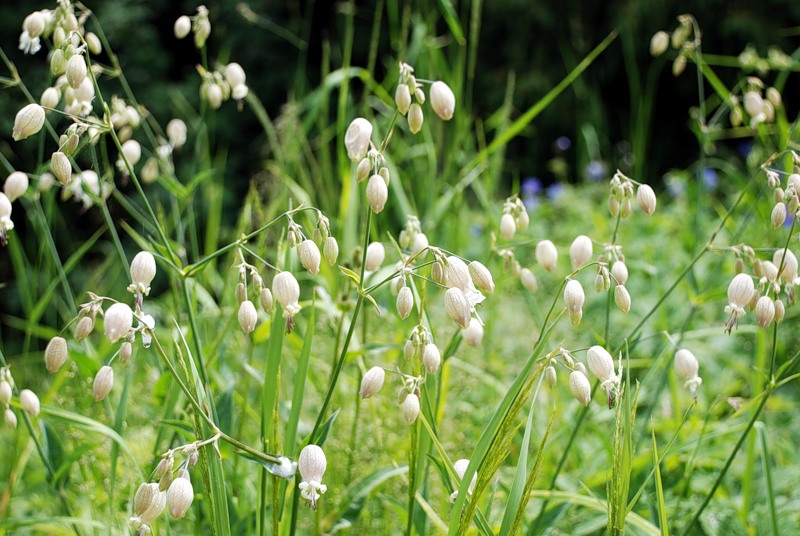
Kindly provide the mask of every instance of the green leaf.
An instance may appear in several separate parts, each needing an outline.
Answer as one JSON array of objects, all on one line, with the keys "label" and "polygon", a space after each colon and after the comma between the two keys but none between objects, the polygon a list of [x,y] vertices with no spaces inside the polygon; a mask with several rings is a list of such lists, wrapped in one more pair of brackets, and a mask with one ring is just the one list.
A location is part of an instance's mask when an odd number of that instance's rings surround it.
[{"label": "green leaf", "polygon": [[[521,447],[520,448],[520,454],[511,488],[509,492],[508,498],[499,534],[505,536],[509,534],[521,503],[527,476],[527,459],[531,432],[533,425],[533,419],[535,403],[538,396],[534,395],[528,417]],[[541,385],[542,376],[539,381],[538,389]]]},{"label": "green leaf", "polygon": [[343,275],[347,277],[353,281],[357,287],[360,285],[361,280],[359,275],[355,272],[343,266],[338,265],[339,270],[341,271]]},{"label": "green leaf", "polygon": [[340,412],[342,408],[339,408],[320,426],[315,437],[314,437],[310,443],[315,444],[321,447],[324,443],[327,437],[329,432]]}]

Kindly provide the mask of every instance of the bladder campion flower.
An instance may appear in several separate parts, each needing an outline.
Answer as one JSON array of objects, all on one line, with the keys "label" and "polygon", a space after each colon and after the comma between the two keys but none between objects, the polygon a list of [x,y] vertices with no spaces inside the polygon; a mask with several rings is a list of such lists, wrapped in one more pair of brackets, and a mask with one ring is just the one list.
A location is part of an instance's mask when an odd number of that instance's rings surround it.
[{"label": "bladder campion flower", "polygon": [[300,311],[299,299],[300,291],[298,282],[291,272],[284,271],[276,275],[273,281],[272,293],[280,304],[284,311],[283,316],[288,319],[292,317]]},{"label": "bladder campion flower", "polygon": [[370,121],[360,117],[353,120],[350,124],[345,134],[345,144],[349,158],[353,161],[360,161],[365,157],[368,151],[373,128]]},{"label": "bladder campion flower", "polygon": [[322,479],[326,470],[327,464],[326,458],[323,451],[319,446],[311,444],[304,447],[300,454],[298,462],[298,467],[302,480],[299,486],[302,497],[310,502],[310,507],[316,511],[317,501],[327,490],[327,486],[322,483]]},{"label": "bladder campion flower", "polygon": [[[460,459],[453,463],[453,468],[459,479],[463,479],[465,473],[469,465],[469,459]],[[477,471],[473,476],[473,477],[468,488],[468,494],[472,494],[474,490],[475,486],[477,482]],[[451,494],[450,498],[451,502],[454,502],[458,495],[458,488]]]},{"label": "bladder campion flower", "polygon": [[307,239],[301,242],[297,247],[297,257],[302,265],[310,274],[314,275],[318,273],[320,265],[321,257],[319,249],[316,243],[313,240]]},{"label": "bladder campion flower", "polygon": [[45,117],[44,109],[38,104],[32,103],[24,107],[17,113],[12,130],[12,138],[16,141],[20,141],[29,137],[39,132],[44,125]]},{"label": "bladder campion flower", "polygon": [[67,341],[62,337],[56,336],[49,341],[44,353],[46,367],[49,372],[53,373],[58,371],[65,363],[68,357]]},{"label": "bladder campion flower", "polygon": [[193,502],[194,494],[193,487],[189,479],[183,476],[179,476],[178,478],[174,479],[170,485],[166,495],[166,502],[167,508],[171,516],[175,518],[183,518]]},{"label": "bladder campion flower", "polygon": [[244,333],[251,333],[255,328],[257,321],[257,312],[252,301],[248,300],[243,300],[239,307],[238,314],[238,319],[241,327]]},{"label": "bladder campion flower", "polygon": [[114,381],[114,372],[111,366],[106,365],[101,367],[94,379],[93,386],[93,395],[96,401],[101,401],[107,396],[113,387]]},{"label": "bladder campion flower", "polygon": [[32,391],[28,389],[24,389],[20,391],[19,397],[22,408],[28,413],[33,416],[38,416],[40,412],[40,402],[38,396]]},{"label": "bladder campion flower", "polygon": [[420,404],[418,396],[412,392],[406,395],[404,400],[401,405],[402,414],[405,421],[410,425],[414,423],[420,411]]},{"label": "bladder campion flower", "polygon": [[535,251],[535,256],[538,263],[547,271],[553,271],[556,266],[558,258],[558,253],[554,244],[549,240],[543,240],[537,243]]},{"label": "bladder campion flower", "polygon": [[586,264],[593,257],[593,245],[591,240],[588,236],[582,235],[578,235],[572,243],[569,250],[572,269],[574,270]]},{"label": "bladder campion flower", "polygon": [[383,385],[385,377],[385,373],[382,367],[378,366],[374,366],[365,373],[362,379],[361,385],[359,393],[362,398],[368,398],[380,391]]},{"label": "bladder campion flower", "polygon": [[690,389],[692,396],[695,396],[696,389],[702,384],[702,380],[698,375],[699,364],[693,353],[687,349],[680,349],[676,352],[674,363],[675,369],[678,374],[685,382],[684,386]]},{"label": "bladder campion flower", "polygon": [[131,309],[127,304],[121,303],[114,303],[105,311],[104,318],[104,328],[106,337],[113,343],[127,336],[132,328],[133,318],[133,313]]},{"label": "bladder campion flower", "polygon": [[430,98],[431,106],[436,114],[443,120],[448,121],[453,117],[455,106],[455,97],[453,92],[447,84],[441,81],[436,81],[431,85],[430,92]]},{"label": "bladder campion flower", "polygon": [[578,402],[587,407],[591,399],[590,397],[591,391],[588,379],[584,373],[579,370],[574,370],[570,375],[570,379],[569,383],[571,392]]},{"label": "bladder campion flower", "polygon": [[564,291],[564,299],[571,323],[575,326],[579,325],[582,317],[582,309],[585,299],[585,294],[579,281],[572,279],[567,282]]}]

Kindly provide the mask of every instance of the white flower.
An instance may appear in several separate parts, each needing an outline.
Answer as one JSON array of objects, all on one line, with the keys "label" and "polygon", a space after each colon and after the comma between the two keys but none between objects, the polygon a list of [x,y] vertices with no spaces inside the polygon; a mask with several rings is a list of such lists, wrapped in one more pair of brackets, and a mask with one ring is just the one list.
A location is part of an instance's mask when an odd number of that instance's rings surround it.
[{"label": "white flower", "polygon": [[[469,459],[460,459],[453,463],[454,470],[460,479],[463,479],[465,472],[469,465]],[[471,494],[473,493],[475,486],[477,482],[477,472],[473,474],[472,479],[468,488],[468,493]],[[458,495],[458,488],[451,494],[450,498],[451,502],[454,502]]]},{"label": "white flower", "polygon": [[368,120],[359,117],[353,120],[349,126],[345,134],[345,144],[349,158],[353,161],[359,161],[365,157],[369,148],[370,140],[373,128],[371,124]]},{"label": "white flower", "polygon": [[286,318],[291,318],[301,310],[299,303],[299,299],[300,291],[298,282],[293,275],[289,272],[284,271],[275,276],[273,283],[272,293],[281,305],[284,311],[282,315]]},{"label": "white flower", "polygon": [[31,37],[27,31],[23,31],[19,39],[19,50],[23,51],[24,54],[35,55],[41,48],[41,46],[39,37]]},{"label": "white flower", "polygon": [[327,464],[325,454],[319,446],[311,444],[304,447],[300,454],[298,462],[298,467],[302,480],[299,486],[302,497],[310,502],[310,507],[316,511],[317,500],[327,491],[327,486],[321,483],[323,477],[326,470]]}]

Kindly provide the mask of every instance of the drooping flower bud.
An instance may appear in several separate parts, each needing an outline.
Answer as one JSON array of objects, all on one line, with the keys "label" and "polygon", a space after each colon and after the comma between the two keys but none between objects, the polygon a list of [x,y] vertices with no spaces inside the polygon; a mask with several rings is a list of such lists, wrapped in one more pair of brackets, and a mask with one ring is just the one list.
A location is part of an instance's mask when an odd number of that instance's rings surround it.
[{"label": "drooping flower bud", "polygon": [[657,199],[654,191],[648,184],[642,184],[638,187],[636,195],[637,197],[637,202],[641,210],[648,216],[652,214],[656,209]]},{"label": "drooping flower bud", "polygon": [[51,161],[51,168],[53,173],[62,185],[67,186],[70,184],[72,175],[72,167],[68,157],[62,151],[57,151],[52,154]]},{"label": "drooping flower bud", "polygon": [[149,294],[150,285],[154,278],[156,273],[156,264],[154,256],[150,252],[144,251],[140,251],[133,259],[131,263],[130,272],[132,283],[141,292],[146,295]]},{"label": "drooping flower bud", "polygon": [[457,288],[465,292],[473,287],[473,283],[468,266],[459,257],[453,256],[447,257],[447,264],[445,270],[447,284],[448,286]]},{"label": "drooping flower bud", "polygon": [[582,371],[578,370],[574,370],[570,375],[570,390],[579,403],[584,406],[588,406],[591,399],[591,388],[588,379]]},{"label": "drooping flower bud", "polygon": [[423,363],[428,373],[433,374],[437,371],[441,362],[441,355],[437,346],[433,343],[427,343],[423,352]]},{"label": "drooping flower bud", "polygon": [[694,396],[697,387],[702,384],[702,380],[698,375],[699,366],[698,361],[692,352],[687,349],[679,349],[675,354],[674,366],[677,373],[685,382],[685,387],[688,387]]},{"label": "drooping flower bud", "polygon": [[75,332],[75,339],[79,341],[85,339],[93,331],[94,325],[94,319],[89,316],[85,316],[80,319],[77,324]]},{"label": "drooping flower bud", "polygon": [[78,53],[69,58],[66,63],[65,72],[68,84],[73,89],[77,89],[80,87],[87,75],[87,67],[86,62],[82,55]]},{"label": "drooping flower bud", "polygon": [[412,134],[416,134],[420,132],[422,127],[424,118],[423,113],[421,106],[417,103],[411,104],[409,109],[407,118],[409,129]]},{"label": "drooping flower bud", "polygon": [[154,483],[141,483],[134,497],[134,503],[133,510],[136,515],[140,516],[149,508],[158,492],[158,485]]},{"label": "drooping flower bud", "polygon": [[126,341],[121,347],[119,354],[120,362],[124,365],[128,363],[132,355],[133,348],[131,343]]},{"label": "drooping flower bud", "polygon": [[302,497],[310,501],[310,505],[312,509],[316,509],[316,502],[327,490],[327,486],[321,483],[327,466],[326,458],[322,449],[316,445],[310,444],[303,448],[298,459],[298,467],[302,480],[299,486],[301,490]]},{"label": "drooping flower bud", "polygon": [[368,398],[380,391],[383,385],[385,377],[385,373],[383,368],[379,366],[374,366],[367,371],[363,376],[359,393],[362,398]]},{"label": "drooping flower bud", "polygon": [[549,240],[543,240],[537,243],[535,251],[535,256],[538,263],[547,271],[553,271],[556,266],[558,258],[558,253],[554,244]]},{"label": "drooping flower bud", "polygon": [[56,336],[49,341],[44,353],[46,367],[49,372],[53,373],[58,371],[65,363],[68,357],[68,349],[66,340],[62,337]]},{"label": "drooping flower bud", "polygon": [[454,322],[462,328],[467,328],[469,324],[471,316],[471,308],[464,294],[460,289],[454,287],[449,289],[445,292],[444,299],[446,312]]},{"label": "drooping flower bud", "polygon": [[401,406],[402,414],[405,421],[410,425],[414,423],[420,411],[420,404],[419,399],[415,393],[409,393],[405,398]]},{"label": "drooping flower bud", "polygon": [[656,32],[651,38],[649,47],[650,53],[653,57],[657,57],[663,54],[668,49],[670,40],[670,38],[666,31],[661,30]]},{"label": "drooping flower bud", "polygon": [[[453,463],[454,472],[458,475],[459,479],[463,479],[465,473],[469,465],[469,459],[460,459]],[[472,494],[477,483],[477,471],[473,476],[473,477],[468,488],[468,493]],[[452,501],[457,496],[457,492],[450,496]]]},{"label": "drooping flower bud", "polygon": [[378,270],[384,261],[385,257],[385,249],[382,243],[378,242],[373,242],[368,245],[366,255],[365,266],[365,270],[369,272],[374,272]]},{"label": "drooping flower bud", "polygon": [[94,379],[93,386],[93,395],[96,401],[100,401],[106,398],[106,397],[113,388],[114,380],[114,372],[112,367],[106,365],[100,368]]},{"label": "drooping flower bud", "polygon": [[774,304],[775,308],[775,314],[774,319],[776,323],[781,323],[785,315],[785,306],[781,300],[775,300]]},{"label": "drooping flower bud", "polygon": [[368,151],[373,128],[370,121],[360,117],[353,120],[350,124],[345,134],[345,144],[349,158],[353,161],[360,161],[365,157]]},{"label": "drooping flower bud", "polygon": [[284,317],[290,318],[296,314],[302,309],[299,303],[300,288],[298,282],[291,272],[284,271],[276,275],[273,280],[272,293],[280,304],[284,311]]},{"label": "drooping flower bud", "polygon": [[591,240],[588,236],[582,235],[578,235],[572,243],[569,250],[572,269],[574,270],[586,264],[593,257],[593,245]]},{"label": "drooping flower bud", "polygon": [[10,383],[6,379],[0,380],[0,404],[4,405],[8,405],[10,402],[13,394],[13,390]]},{"label": "drooping flower bud", "polygon": [[174,34],[177,39],[182,39],[186,37],[191,30],[191,21],[189,17],[185,15],[182,15],[175,21],[174,26]]},{"label": "drooping flower bud", "polygon": [[431,106],[436,114],[443,120],[448,121],[453,117],[455,106],[455,97],[453,92],[445,82],[437,81],[431,85],[430,92],[430,98]]},{"label": "drooping flower bud", "polygon": [[168,510],[171,516],[175,518],[183,518],[193,502],[194,494],[193,486],[188,478],[179,477],[172,481],[166,495],[166,501]]},{"label": "drooping flower bud", "polygon": [[325,239],[323,247],[323,255],[325,259],[329,266],[334,266],[337,262],[339,251],[338,243],[335,237],[330,236]]},{"label": "drooping flower bud", "polygon": [[245,334],[251,333],[255,328],[258,319],[256,310],[253,302],[249,300],[245,300],[240,304],[238,312],[238,319],[241,327]]},{"label": "drooping flower bud", "polygon": [[376,214],[380,213],[384,208],[388,198],[388,189],[384,180],[381,176],[376,174],[371,176],[367,185],[366,192],[367,200],[373,212]]},{"label": "drooping flower bud", "polygon": [[624,285],[627,283],[629,276],[628,270],[626,265],[622,260],[617,260],[612,264],[611,271],[611,275],[615,281],[617,285]]},{"label": "drooping flower bud", "polygon": [[477,347],[482,343],[484,333],[484,329],[480,322],[477,318],[471,318],[468,327],[462,331],[462,336],[465,342],[470,346]]},{"label": "drooping flower bud", "polygon": [[491,273],[486,266],[478,261],[472,261],[468,266],[470,276],[475,285],[480,289],[488,293],[493,293],[495,287]]},{"label": "drooping flower bud", "polygon": [[155,486],[155,491],[150,503],[146,510],[139,516],[142,524],[149,524],[162,513],[166,506],[166,492],[160,490],[158,484],[153,483],[152,486]]},{"label": "drooping flower bud", "polygon": [[273,298],[272,293],[269,288],[264,287],[261,291],[259,296],[260,304],[263,310],[268,313],[271,313],[273,306]]},{"label": "drooping flower bud", "polygon": [[245,284],[242,282],[238,282],[235,288],[235,293],[236,303],[239,305],[246,300],[247,296],[247,290]]},{"label": "drooping flower bud", "polygon": [[7,178],[4,184],[4,192],[10,201],[13,202],[24,195],[28,188],[29,184],[28,176],[24,173],[16,171],[18,172],[12,172]]},{"label": "drooping flower bud", "polygon": [[396,301],[396,309],[401,319],[404,319],[408,317],[414,305],[414,299],[413,294],[410,288],[406,286],[403,286],[398,293]]},{"label": "drooping flower bud", "polygon": [[49,87],[44,90],[40,99],[40,103],[43,108],[47,108],[52,109],[56,108],[60,100],[61,95],[58,89],[54,87]]},{"label": "drooping flower bud", "polygon": [[752,298],[754,290],[754,284],[752,278],[748,275],[743,273],[735,276],[729,285],[727,293],[729,303],[733,304],[741,308],[746,307]]},{"label": "drooping flower bud", "polygon": [[525,232],[528,228],[530,222],[530,218],[526,209],[524,209],[524,204],[522,209],[518,214],[515,219],[516,224],[518,231]]},{"label": "drooping flower bud", "polygon": [[535,276],[531,270],[527,268],[522,268],[519,273],[520,281],[525,288],[532,293],[538,291],[538,282]]},{"label": "drooping flower bud", "polygon": [[20,403],[23,409],[32,416],[38,416],[40,412],[40,402],[38,396],[32,391],[28,389],[23,389],[19,395]]},{"label": "drooping flower bud", "polygon": [[133,319],[133,313],[131,309],[127,304],[121,303],[113,303],[106,311],[104,315],[104,327],[106,337],[113,343],[128,335],[132,327]]},{"label": "drooping flower bud", "polygon": [[576,326],[579,324],[582,317],[582,309],[585,299],[585,294],[579,281],[572,279],[567,282],[564,291],[564,299],[569,316],[572,324]]},{"label": "drooping flower bud", "polygon": [[775,205],[771,213],[771,223],[773,227],[777,229],[785,222],[787,215],[787,210],[786,206],[783,202],[779,202],[775,204]]},{"label": "drooping flower bud", "polygon": [[17,419],[16,415],[10,408],[6,408],[4,413],[4,417],[5,425],[12,430],[17,428]]},{"label": "drooping flower bud", "polygon": [[400,113],[400,114],[405,116],[408,112],[411,104],[411,97],[410,90],[407,84],[403,83],[399,83],[397,87],[395,94],[395,102]]},{"label": "drooping flower bud", "polygon": [[615,288],[614,298],[615,296],[615,303],[620,311],[626,314],[629,312],[631,304],[631,299],[630,295],[625,286],[621,285],[617,285]]},{"label": "drooping flower bud", "polygon": [[557,376],[556,369],[552,366],[547,366],[545,370],[545,379],[550,388],[554,388],[557,384]]},{"label": "drooping flower bud", "polygon": [[589,370],[604,384],[609,382],[618,383],[619,381],[615,373],[613,359],[609,353],[603,347],[595,345],[590,348],[587,353],[587,359]]},{"label": "drooping flower bud", "polygon": [[765,295],[760,297],[757,302],[755,309],[755,314],[758,324],[762,327],[766,327],[771,323],[775,316],[775,305],[773,301],[770,297]]},{"label": "drooping flower bud", "polygon": [[299,260],[302,265],[310,274],[314,275],[318,273],[320,265],[321,257],[319,249],[316,243],[313,240],[307,239],[301,242],[297,247],[297,255]]},{"label": "drooping flower bud", "polygon": [[501,235],[505,241],[509,241],[513,238],[516,231],[516,223],[513,217],[510,213],[504,213],[501,218],[500,223],[500,229]]},{"label": "drooping flower bud", "polygon": [[39,132],[44,125],[45,117],[45,111],[40,105],[33,103],[22,108],[16,115],[12,131],[12,138],[16,141],[20,141],[29,137]]}]

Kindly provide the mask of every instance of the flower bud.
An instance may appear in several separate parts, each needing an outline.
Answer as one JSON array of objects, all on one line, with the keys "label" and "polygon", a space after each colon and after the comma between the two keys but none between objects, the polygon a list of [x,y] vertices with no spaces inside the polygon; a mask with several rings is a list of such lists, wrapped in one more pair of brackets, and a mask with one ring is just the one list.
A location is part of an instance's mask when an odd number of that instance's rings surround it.
[{"label": "flower bud", "polygon": [[524,232],[527,230],[530,222],[530,218],[527,212],[524,208],[517,216],[515,220],[518,231]]},{"label": "flower bud", "polygon": [[60,93],[58,89],[54,87],[49,87],[44,90],[40,99],[41,106],[44,108],[49,108],[51,109],[56,108],[60,100]]},{"label": "flower bud", "polygon": [[368,202],[373,212],[376,214],[380,213],[383,209],[388,199],[388,189],[384,180],[381,176],[376,174],[370,177],[366,190],[366,194]]},{"label": "flower bud", "polygon": [[448,286],[457,288],[465,292],[473,287],[473,283],[468,266],[459,257],[453,256],[449,256],[447,259],[447,264],[445,270],[447,284]]},{"label": "flower bud", "polygon": [[538,291],[538,284],[537,280],[535,276],[531,270],[527,268],[522,268],[519,273],[520,281],[525,288],[532,293]]},{"label": "flower bud", "polygon": [[131,343],[126,341],[121,347],[119,352],[120,362],[124,365],[128,363],[132,355],[133,348]]},{"label": "flower bud", "polygon": [[150,284],[154,278],[156,273],[156,264],[154,256],[150,252],[144,251],[140,251],[134,258],[131,263],[130,272],[132,283],[145,289],[149,289]]},{"label": "flower bud", "polygon": [[785,306],[781,300],[775,300],[774,304],[775,308],[775,315],[774,319],[776,323],[781,323],[784,318],[785,314]]},{"label": "flower bud", "polygon": [[404,347],[403,354],[404,352],[404,359],[409,362],[414,357],[416,349],[413,341],[409,339],[405,342]]},{"label": "flower bud", "polygon": [[300,291],[298,282],[291,272],[284,271],[275,276],[273,280],[272,293],[284,310],[284,316],[289,317],[293,316],[300,311],[299,299]]},{"label": "flower bud", "polygon": [[476,347],[481,345],[484,333],[484,329],[480,322],[477,318],[471,318],[468,327],[462,331],[462,336],[465,342],[470,346]]},{"label": "flower bud", "polygon": [[420,132],[423,124],[423,112],[421,106],[417,103],[413,103],[410,107],[408,113],[408,117],[407,117],[409,129],[412,134],[416,134]]},{"label": "flower bud", "polygon": [[88,48],[91,53],[95,55],[99,55],[102,51],[102,44],[98,36],[91,32],[87,32],[84,37]]},{"label": "flower bud", "polygon": [[4,405],[8,405],[12,397],[13,391],[11,386],[9,382],[4,379],[0,381],[0,404]]},{"label": "flower bud", "polygon": [[638,187],[636,195],[638,204],[641,210],[647,215],[651,215],[656,210],[657,199],[654,191],[648,184],[642,184]]},{"label": "flower bud", "polygon": [[508,213],[504,213],[501,218],[500,223],[500,229],[501,235],[505,241],[509,241],[513,238],[516,231],[516,224],[514,219],[512,215]]},{"label": "flower bud", "polygon": [[362,379],[360,390],[360,394],[361,398],[368,398],[380,391],[384,383],[385,375],[384,369],[378,366],[374,366],[365,373]]},{"label": "flower bud", "polygon": [[68,353],[67,342],[63,337],[55,336],[49,342],[44,353],[46,367],[49,372],[53,373],[58,371],[63,366],[67,359]]},{"label": "flower bud", "polygon": [[579,281],[572,279],[567,282],[564,291],[564,299],[572,324],[576,326],[578,325],[582,317],[582,309],[585,299],[585,295],[582,287]]},{"label": "flower bud", "polygon": [[627,283],[629,276],[628,270],[626,265],[622,260],[618,260],[613,263],[611,270],[611,275],[615,281],[617,285],[624,285]]},{"label": "flower bud", "polygon": [[273,306],[273,300],[272,293],[269,288],[264,287],[261,291],[259,296],[260,304],[263,310],[268,313],[272,312]]},{"label": "flower bud", "polygon": [[444,299],[446,312],[454,322],[462,328],[468,328],[471,316],[471,308],[464,294],[460,289],[454,287],[448,289],[445,293]]},{"label": "flower bud", "polygon": [[131,309],[127,304],[121,303],[114,303],[105,311],[104,318],[104,328],[106,337],[113,343],[127,336],[132,328],[133,318],[133,313]]},{"label": "flower bud", "polygon": [[761,296],[756,303],[755,314],[758,324],[762,327],[766,327],[771,323],[775,316],[775,305],[772,299],[768,296]]},{"label": "flower bud", "polygon": [[82,55],[78,53],[69,58],[66,63],[65,72],[68,84],[73,89],[77,89],[80,87],[87,75],[87,67],[86,62]]},{"label": "flower bud", "polygon": [[194,24],[194,38],[193,40],[196,48],[199,49],[204,46],[211,32],[211,25],[208,16],[208,12],[204,6],[200,6],[198,9],[198,14]]},{"label": "flower bud", "polygon": [[473,282],[479,289],[489,293],[493,293],[495,285],[494,284],[491,273],[483,264],[478,261],[473,261],[468,264],[469,274]]},{"label": "flower bud", "polygon": [[558,255],[555,245],[549,240],[543,240],[538,242],[535,251],[535,256],[537,261],[542,267],[548,271],[553,271],[555,268],[557,263]]},{"label": "flower bud", "polygon": [[413,393],[409,393],[405,398],[401,406],[402,414],[405,421],[410,425],[414,423],[420,411],[420,404],[418,396]]},{"label": "flower bud", "polygon": [[23,389],[19,395],[20,404],[25,411],[34,417],[39,415],[40,411],[40,402],[38,396],[32,391],[28,389]]},{"label": "flower bud", "polygon": [[746,274],[738,274],[733,279],[729,285],[727,293],[729,303],[730,303],[742,308],[746,307],[752,298],[754,290],[754,284],[752,278]]},{"label": "flower bud", "polygon": [[384,261],[385,257],[385,249],[382,243],[378,242],[373,242],[368,245],[366,254],[365,267],[365,271],[374,272],[378,270]]},{"label": "flower bud", "polygon": [[[454,472],[458,475],[459,479],[463,479],[465,473],[469,465],[469,459],[460,459],[453,463]],[[468,488],[468,492],[469,494],[473,493],[475,486],[477,483],[477,471],[473,476],[473,477]]]},{"label": "flower bud", "polygon": [[371,124],[368,120],[359,117],[353,120],[350,124],[345,134],[345,144],[349,158],[353,161],[360,161],[365,157],[368,151],[373,128]]},{"label": "flower bud", "polygon": [[17,418],[14,412],[10,408],[6,408],[4,415],[5,424],[8,428],[12,429],[16,429],[17,425]]},{"label": "flower bud", "polygon": [[399,83],[397,87],[395,95],[395,102],[400,113],[405,116],[408,112],[411,104],[411,97],[410,90],[407,84],[403,83]]},{"label": "flower bud", "polygon": [[787,283],[792,284],[794,280],[798,277],[798,262],[797,258],[791,250],[780,248],[773,255],[773,264],[776,266],[783,264],[780,275],[783,280]]},{"label": "flower bud", "polygon": [[621,202],[620,207],[620,215],[623,219],[629,217],[632,211],[632,204],[630,198],[625,197]]},{"label": "flower bud", "polygon": [[763,110],[763,100],[759,92],[753,90],[745,92],[743,100],[744,109],[750,117],[757,117]]},{"label": "flower bud", "polygon": [[166,495],[166,501],[168,510],[171,516],[175,518],[182,518],[186,513],[193,502],[194,492],[191,482],[186,478],[176,478],[171,484]]},{"label": "flower bud", "polygon": [[93,331],[94,325],[94,318],[87,316],[80,318],[77,324],[75,332],[75,339],[80,341],[86,338]]},{"label": "flower bud", "polygon": [[183,120],[175,118],[170,120],[166,127],[166,132],[171,146],[176,149],[179,148],[185,144],[187,137],[187,126]]},{"label": "flower bud", "polygon": [[441,355],[437,346],[433,343],[427,343],[423,352],[423,363],[428,373],[433,374],[437,371],[441,362]]},{"label": "flower bud", "polygon": [[590,261],[593,255],[593,245],[591,239],[584,235],[579,235],[572,243],[569,250],[572,269],[575,270]]},{"label": "flower bud", "polygon": [[402,287],[398,293],[396,301],[396,309],[401,319],[404,319],[408,317],[414,305],[414,301],[413,294],[410,288],[406,286]]},{"label": "flower bud", "polygon": [[615,288],[615,302],[617,306],[620,311],[627,314],[629,312],[631,304],[631,299],[630,295],[625,286],[621,285],[617,285]]},{"label": "flower bud", "polygon": [[50,59],[50,71],[53,76],[59,76],[63,74],[65,70],[66,64],[66,59],[63,52],[60,48],[57,48],[53,53]]},{"label": "flower bud", "polygon": [[431,85],[430,92],[430,98],[431,106],[436,114],[443,120],[448,121],[453,117],[455,106],[455,98],[454,94],[447,84],[441,81],[436,81]]},{"label": "flower bud", "polygon": [[603,347],[595,345],[588,350],[587,355],[588,369],[603,383],[616,378],[614,367],[613,359],[609,353]]},{"label": "flower bud", "polygon": [[158,492],[158,488],[157,484],[151,483],[141,483],[134,497],[134,503],[133,510],[136,515],[140,516],[149,508]]},{"label": "flower bud", "polygon": [[434,261],[431,267],[431,279],[436,283],[443,286],[446,282],[445,277],[445,272],[442,264],[438,261]]},{"label": "flower bud", "polygon": [[427,237],[424,233],[420,232],[414,236],[414,240],[411,249],[413,254],[419,253],[429,247],[429,242]]},{"label": "flower bud", "polygon": [[235,296],[237,304],[239,305],[246,300],[247,296],[247,292],[245,284],[242,282],[238,282],[235,288]]},{"label": "flower bud", "polygon": [[45,117],[45,111],[40,105],[32,103],[22,108],[16,115],[12,131],[12,138],[16,141],[20,141],[29,137],[39,132],[44,125]]},{"label": "flower bud", "polygon": [[114,381],[114,372],[112,367],[106,365],[100,368],[94,379],[93,386],[93,395],[96,401],[100,401],[106,398],[113,387]]},{"label": "flower bud", "polygon": [[650,49],[650,53],[653,57],[657,57],[663,54],[667,49],[669,45],[670,38],[666,31],[658,31],[651,37],[649,51]]},{"label": "flower bud", "polygon": [[133,166],[138,163],[141,157],[141,147],[139,143],[135,140],[128,140],[122,144],[122,153],[129,164]]},{"label": "flower bud", "polygon": [[365,180],[370,176],[370,172],[372,168],[371,162],[369,158],[363,158],[359,163],[357,167],[356,174],[357,182],[361,183]]},{"label": "flower bud", "polygon": [[51,161],[51,168],[53,173],[62,185],[66,186],[70,184],[72,172],[72,166],[67,156],[62,151],[57,151],[52,154]]},{"label": "flower bud", "polygon": [[240,64],[231,61],[224,69],[224,77],[232,88],[245,85],[246,81],[246,74]]},{"label": "flower bud", "polygon": [[306,239],[299,244],[296,251],[299,260],[302,265],[310,274],[314,275],[319,272],[321,257],[319,249],[316,243],[312,240]]},{"label": "flower bud", "polygon": [[238,312],[238,319],[241,327],[244,333],[251,333],[255,328],[258,319],[257,312],[253,303],[249,300],[245,300],[240,304]]},{"label": "flower bud", "polygon": [[610,195],[608,199],[608,208],[610,213],[612,217],[616,217],[620,211],[620,203],[618,199],[614,195]]},{"label": "flower bud", "polygon": [[553,389],[557,384],[557,376],[556,369],[552,366],[547,366],[545,370],[545,379],[548,385]]},{"label": "flower bud", "polygon": [[28,188],[29,184],[28,176],[24,173],[16,171],[18,172],[12,172],[7,178],[4,184],[4,192],[10,201],[13,202],[24,195]]},{"label": "flower bud", "polygon": [[339,252],[338,242],[335,237],[330,236],[325,239],[323,247],[323,255],[325,259],[329,266],[333,266],[336,264]]},{"label": "flower bud", "polygon": [[588,379],[582,371],[578,370],[574,370],[570,375],[570,390],[579,403],[584,406],[588,406],[591,399],[591,388]]},{"label": "flower bud", "polygon": [[188,35],[191,30],[191,21],[189,17],[185,15],[183,15],[176,20],[174,24],[174,33],[177,39],[183,39]]},{"label": "flower bud", "polygon": [[774,207],[771,214],[771,223],[774,228],[778,228],[784,223],[786,219],[787,213],[786,205],[781,202],[777,202]]},{"label": "flower bud", "polygon": [[698,376],[699,363],[693,353],[687,349],[679,349],[675,354],[674,364],[677,374],[686,382],[685,385],[690,388],[694,395],[695,388],[703,382]]}]

